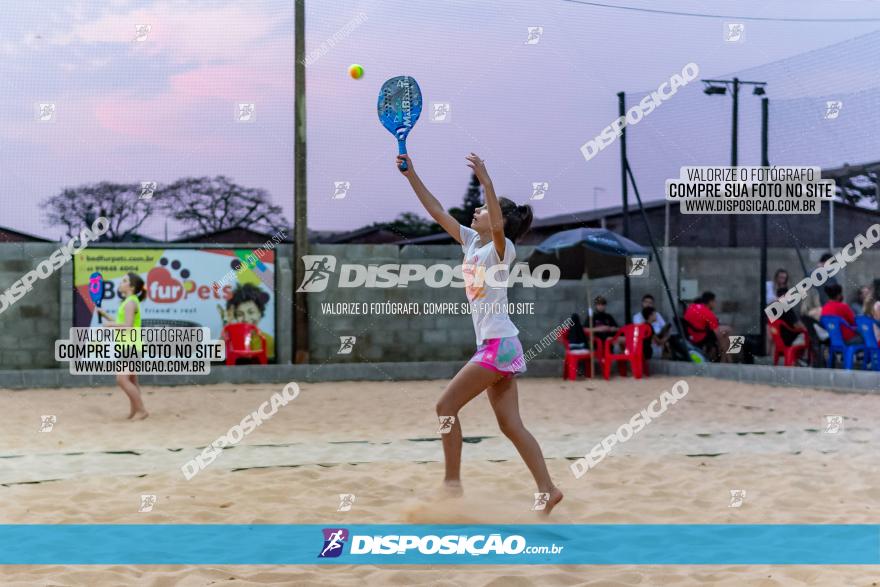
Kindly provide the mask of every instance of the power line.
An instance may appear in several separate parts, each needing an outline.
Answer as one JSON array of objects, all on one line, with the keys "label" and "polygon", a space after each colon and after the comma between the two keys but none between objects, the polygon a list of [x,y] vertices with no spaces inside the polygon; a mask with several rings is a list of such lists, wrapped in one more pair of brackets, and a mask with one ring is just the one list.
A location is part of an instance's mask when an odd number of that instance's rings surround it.
[{"label": "power line", "polygon": [[802,22],[818,22],[829,23],[833,22],[850,23],[873,22],[880,22],[880,18],[812,18],[758,17],[697,13],[693,13],[653,9],[607,4],[583,0],[563,0],[563,1],[577,4],[631,11],[660,14],[679,16],[684,16],[704,18],[732,19],[752,21]]}]

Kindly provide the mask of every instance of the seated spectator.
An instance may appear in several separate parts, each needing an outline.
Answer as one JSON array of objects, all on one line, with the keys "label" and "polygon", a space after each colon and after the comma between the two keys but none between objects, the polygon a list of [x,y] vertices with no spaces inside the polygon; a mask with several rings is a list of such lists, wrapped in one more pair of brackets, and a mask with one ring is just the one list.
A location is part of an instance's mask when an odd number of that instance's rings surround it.
[{"label": "seated spectator", "polygon": [[592,316],[592,328],[591,332],[594,333],[597,339],[602,341],[614,335],[619,326],[613,316],[606,312],[607,302],[603,296],[596,296],[594,303],[595,310],[590,309],[586,323],[589,325],[589,317]]},{"label": "seated spectator", "polygon": [[872,295],[870,286],[862,286],[857,291],[855,296],[850,304],[850,306],[855,314],[862,314],[864,310],[866,300]]},{"label": "seated spectator", "polygon": [[[656,320],[654,327],[655,332],[659,332],[666,324],[666,322],[658,311],[656,311],[654,297],[650,294],[645,294],[642,298],[642,309],[648,307],[655,308]],[[642,312],[640,311],[633,315],[631,323],[638,324],[645,322]]]},{"label": "seated spectator", "polygon": [[659,313],[651,306],[645,306],[639,314],[642,323],[649,324],[652,328],[653,332],[651,338],[645,340],[644,355],[646,359],[663,356],[665,349],[670,337],[671,324],[666,324],[658,329]]},{"label": "seated spectator", "polygon": [[783,268],[779,268],[775,273],[772,281],[766,281],[766,303],[769,304],[777,298],[777,290],[783,287],[786,291],[791,288],[788,283],[789,275],[787,271]]},{"label": "seated spectator", "polygon": [[704,350],[710,360],[717,362],[729,362],[730,358],[726,353],[729,343],[729,327],[721,326],[717,317],[714,312],[716,297],[713,292],[707,291],[691,305],[687,309],[683,317],[688,338],[694,345]]},{"label": "seated spectator", "polygon": [[584,349],[588,348],[588,342],[579,315],[575,313],[571,315],[571,320],[572,324],[569,328],[567,335],[568,345],[570,350]]},{"label": "seated spectator", "polygon": [[872,294],[867,297],[863,309],[863,314],[871,317],[875,320],[873,326],[875,338],[880,343],[880,299],[875,299]]},{"label": "seated spectator", "polygon": [[851,307],[843,302],[843,288],[837,283],[833,283],[825,286],[825,292],[828,297],[828,301],[822,307],[822,316],[835,316],[841,318],[845,324],[841,331],[845,344],[850,345],[863,344],[862,336],[858,333],[855,324],[855,315]]},{"label": "seated spectator", "polygon": [[[802,323],[807,327],[810,339],[811,353],[813,360],[812,368],[824,368],[827,364],[822,360],[823,354],[822,346],[830,343],[829,334],[819,323],[822,313],[823,304],[828,300],[823,289],[818,287],[814,287],[809,289],[800,307],[800,315]],[[817,263],[816,268],[823,266],[827,260],[834,256],[829,253],[824,253]],[[836,277],[830,277],[825,284],[829,285],[837,283]]]},{"label": "seated spectator", "polygon": [[[778,318],[790,328],[780,328],[780,335],[785,345],[789,347],[795,345],[799,345],[805,342],[804,334],[806,327],[797,316],[793,309],[788,309]],[[789,288],[787,287],[779,287],[776,292],[777,298],[782,299]]]}]

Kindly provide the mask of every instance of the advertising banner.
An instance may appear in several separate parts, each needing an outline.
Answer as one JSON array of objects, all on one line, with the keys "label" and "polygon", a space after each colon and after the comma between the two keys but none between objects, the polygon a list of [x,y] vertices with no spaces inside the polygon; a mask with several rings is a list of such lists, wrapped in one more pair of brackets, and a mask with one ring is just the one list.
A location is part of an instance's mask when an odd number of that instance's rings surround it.
[{"label": "advertising banner", "polygon": [[[101,308],[113,316],[123,299],[118,287],[127,273],[134,273],[144,281],[145,296],[141,303],[142,327],[208,327],[213,339],[220,339],[225,324],[244,322],[257,326],[266,338],[268,359],[275,358],[275,254],[273,250],[238,249],[112,249],[88,248],[75,257],[74,274],[74,327],[99,326],[95,300],[99,298]],[[102,274],[102,292],[99,297],[89,291],[90,277],[96,272]],[[258,338],[254,337],[252,348],[259,348]]]}]

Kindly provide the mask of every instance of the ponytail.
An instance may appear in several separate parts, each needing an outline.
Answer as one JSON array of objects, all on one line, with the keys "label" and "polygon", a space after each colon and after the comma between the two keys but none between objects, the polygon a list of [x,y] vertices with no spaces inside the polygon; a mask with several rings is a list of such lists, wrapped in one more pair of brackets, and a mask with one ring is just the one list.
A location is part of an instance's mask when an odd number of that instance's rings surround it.
[{"label": "ponytail", "polygon": [[513,242],[515,242],[530,229],[533,219],[533,212],[530,205],[519,205],[507,198],[503,197],[499,199],[499,203],[505,223],[504,228],[505,236]]},{"label": "ponytail", "polygon": [[134,295],[140,300],[138,301],[143,301],[146,297],[145,282],[138,274],[130,271],[127,275],[129,282],[132,287]]}]

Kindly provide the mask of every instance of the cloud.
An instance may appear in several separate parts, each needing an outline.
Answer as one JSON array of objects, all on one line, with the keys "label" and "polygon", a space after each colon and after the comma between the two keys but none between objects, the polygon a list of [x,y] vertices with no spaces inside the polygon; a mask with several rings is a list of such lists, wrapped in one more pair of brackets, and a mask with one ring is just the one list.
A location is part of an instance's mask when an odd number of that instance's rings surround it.
[{"label": "cloud", "polygon": [[[236,102],[255,102],[259,122],[275,120],[283,124],[292,117],[293,83],[293,28],[286,25],[294,10],[291,5],[269,11],[267,3],[251,0],[205,5],[165,0],[143,9],[144,3],[115,2],[113,6],[90,4],[92,12],[76,2],[67,7],[63,23],[69,30],[53,36],[43,33],[41,43],[49,43],[64,58],[46,64],[64,78],[64,84],[48,94],[60,105],[55,129],[76,138],[65,144],[55,134],[33,126],[32,117],[10,122],[2,131],[2,135],[42,145],[59,154],[66,146],[95,152],[111,149],[129,149],[145,146],[177,153],[198,149],[216,153],[232,147],[241,137],[233,116]],[[26,49],[25,43],[12,44],[0,38],[0,55]],[[135,41],[136,24],[151,26],[145,41]],[[28,33],[25,38],[33,40],[39,33]],[[31,71],[37,74],[36,62],[32,61]],[[73,18],[88,13],[89,19]],[[25,102],[31,104],[34,98],[27,96]]]},{"label": "cloud", "polygon": [[[163,1],[148,9],[139,8],[122,12],[107,13],[93,20],[75,20],[69,30],[49,37],[49,44],[67,46],[81,44],[125,44],[132,50],[145,51],[154,56],[161,56],[174,63],[199,64],[241,59],[248,54],[259,51],[264,44],[271,43],[280,36],[288,35],[292,37],[292,27],[282,28],[276,12],[270,12],[262,2],[239,2],[220,5],[204,5]],[[150,25],[150,31],[143,43],[135,41],[137,25]],[[289,12],[292,18],[292,7]]]}]

